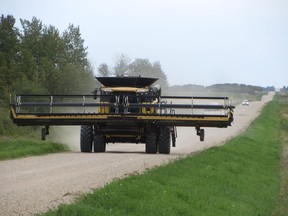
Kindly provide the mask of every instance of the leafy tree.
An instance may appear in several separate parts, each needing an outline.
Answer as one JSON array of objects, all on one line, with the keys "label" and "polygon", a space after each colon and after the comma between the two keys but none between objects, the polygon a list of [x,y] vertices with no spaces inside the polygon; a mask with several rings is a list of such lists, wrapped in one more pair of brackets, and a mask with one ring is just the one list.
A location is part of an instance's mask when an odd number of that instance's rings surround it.
[{"label": "leafy tree", "polygon": [[16,60],[16,55],[19,49],[19,41],[18,37],[19,33],[17,28],[14,27],[15,23],[15,20],[13,16],[9,15],[6,17],[3,16],[5,15],[1,15],[0,26],[0,40],[1,64],[2,65],[10,66],[14,64]]},{"label": "leafy tree", "polygon": [[98,76],[102,77],[106,77],[110,75],[110,73],[108,65],[105,63],[103,63],[99,65],[98,70]]},{"label": "leafy tree", "polygon": [[[43,49],[43,26],[42,22],[34,17],[33,16],[32,21],[31,21],[20,19],[21,25],[23,29],[22,33],[20,36],[21,41],[20,60],[20,65],[21,71],[25,74],[28,79],[29,80],[33,81],[37,81],[41,72],[40,61],[41,63],[41,57],[46,53]],[[28,65],[28,67],[25,66]]]},{"label": "leafy tree", "polygon": [[85,69],[85,73],[83,77],[82,78],[83,82],[82,83],[83,87],[81,87],[81,92],[84,93],[91,93],[91,90],[94,90],[96,83],[95,77],[94,74],[94,69],[90,63],[88,61],[88,64],[86,68]]},{"label": "leafy tree", "polygon": [[77,93],[90,92],[94,89],[95,81],[93,74],[93,69],[87,58],[88,53],[87,52],[87,47],[84,46],[84,41],[81,37],[79,25],[78,27],[74,27],[74,25],[70,24],[67,30],[63,33],[63,37],[66,47],[65,46],[66,60],[66,64],[64,67],[64,72],[61,77],[62,82],[65,82],[64,86],[67,86],[64,90],[62,89],[61,91],[69,93]]},{"label": "leafy tree", "polygon": [[120,56],[120,57],[117,58],[115,62],[114,69],[114,75],[117,76],[124,76],[128,74],[129,69],[129,65],[131,61],[129,57],[126,55],[123,54],[123,52]]},{"label": "leafy tree", "polygon": [[[60,51],[64,49],[64,41],[62,46],[60,50],[58,47],[61,46],[61,38],[58,31],[55,27],[51,26],[47,27],[43,25],[41,21],[33,17],[31,21],[20,19],[23,30],[21,37],[21,46],[19,66],[26,76],[27,80],[31,82],[31,86],[42,86],[50,93],[56,93],[57,89],[59,77],[59,60],[57,63],[57,56],[63,55],[64,51]],[[35,94],[43,91],[37,88],[30,92]]]},{"label": "leafy tree", "polygon": [[[53,26],[44,26],[40,20],[33,18],[31,22],[27,20],[21,20],[23,29],[21,59],[21,67],[25,72],[26,77],[31,81],[43,85],[49,94],[59,94],[80,93],[90,87],[92,90],[91,81],[82,85],[83,79],[87,80],[87,77],[93,80],[93,71],[91,74],[91,68],[87,58],[86,46],[84,48],[84,41],[81,36],[79,27],[74,27],[71,23],[67,30],[61,36],[58,30]],[[37,91],[32,92],[37,94]],[[86,85],[89,83],[90,86]]]},{"label": "leafy tree", "polygon": [[60,93],[61,89],[64,84],[61,80],[64,68],[66,64],[66,55],[65,51],[66,45],[63,38],[60,35],[59,31],[53,26],[46,27],[46,25],[43,29],[42,36],[43,52],[40,58],[41,60],[39,64],[40,69],[38,73],[38,77],[43,86],[45,86],[49,93],[53,94]]},{"label": "leafy tree", "polygon": [[146,59],[136,58],[129,66],[129,75],[132,76],[139,76],[148,77],[152,75],[151,73],[152,71],[152,65],[148,59]]},{"label": "leafy tree", "polygon": [[[7,107],[9,104],[9,94],[14,95],[15,93],[24,94],[84,94],[91,93],[95,86],[95,80],[93,76],[93,69],[87,58],[87,47],[84,46],[84,41],[81,36],[79,27],[74,27],[71,23],[65,32],[60,34],[57,28],[53,26],[44,26],[41,21],[34,17],[30,20],[24,20],[20,19],[21,26],[19,29],[15,27],[15,18],[11,15],[5,16],[1,14],[0,21],[0,108],[1,106],[0,115],[2,120],[3,116],[7,116]],[[0,123],[0,135],[6,133]]]},{"label": "leafy tree", "polygon": [[70,64],[71,63],[67,64],[66,64],[62,71],[60,78],[61,85],[59,85],[57,91],[62,93],[60,94],[87,94],[92,92],[92,91],[95,87],[95,80],[93,76],[93,69],[91,66],[87,66],[85,69],[78,65]]},{"label": "leafy tree", "polygon": [[87,67],[88,65],[87,54],[87,47],[84,47],[84,41],[81,37],[80,29],[79,26],[75,28],[73,24],[69,24],[68,29],[63,33],[63,37],[66,44],[66,47],[67,61],[75,65],[79,65],[82,67]]},{"label": "leafy tree", "polygon": [[64,40],[60,35],[59,31],[55,27],[50,25],[49,27],[44,27],[42,35],[43,53],[42,57],[46,57],[52,61],[55,67],[55,68],[60,69],[66,62],[66,55],[68,55],[65,51],[66,45]]},{"label": "leafy tree", "polygon": [[153,77],[159,78],[159,81],[158,81],[160,85],[161,85],[163,89],[167,90],[167,89],[169,86],[168,80],[166,75],[162,70],[161,65],[159,61],[152,63],[152,71]]},{"label": "leafy tree", "polygon": [[60,70],[54,65],[52,60],[47,57],[42,57],[41,60],[41,66],[42,72],[41,70],[42,79],[41,81],[49,94],[55,94],[60,93],[59,90],[60,89],[62,84],[60,74],[63,70],[60,72]]},{"label": "leafy tree", "polygon": [[2,93],[0,95],[0,100],[7,100],[8,96],[5,92],[9,94],[12,90],[12,86],[15,81],[19,75],[19,71],[17,69],[17,56],[19,49],[19,33],[18,29],[14,27],[15,23],[15,18],[11,15],[5,16],[1,14],[0,25],[0,72],[1,70],[0,77],[0,89]]},{"label": "leafy tree", "polygon": [[149,60],[150,59],[144,59],[136,58],[129,66],[129,75],[134,76],[140,76],[147,77],[158,78],[159,80],[155,83],[159,83],[162,87],[164,89],[168,88],[168,83],[166,74],[162,71],[160,62],[155,62],[151,64]]},{"label": "leafy tree", "polygon": [[30,20],[20,19],[21,25],[20,29],[14,28],[15,20],[10,14],[6,17],[2,14],[0,25],[0,90],[4,92],[8,92],[8,96],[3,94],[0,95],[0,101],[3,100],[7,101],[9,97],[9,93],[36,93],[62,94],[90,92],[94,89],[95,81],[93,74],[93,69],[87,58],[87,47],[84,46],[84,41],[81,37],[80,29],[72,24],[68,26],[67,30],[60,34],[58,29],[53,26],[44,26],[41,21],[34,17]]},{"label": "leafy tree", "polygon": [[[148,59],[136,58],[132,63],[131,60],[127,55],[122,54],[121,55],[116,61],[114,65],[114,75],[117,76],[140,76],[147,77],[158,78],[158,81],[155,83],[159,83],[162,87],[162,89],[167,89],[169,85],[168,82],[166,74],[162,70],[160,62],[155,62],[151,63]],[[106,63],[102,63],[99,67],[98,69],[99,75],[107,76],[109,73],[108,67]]]}]

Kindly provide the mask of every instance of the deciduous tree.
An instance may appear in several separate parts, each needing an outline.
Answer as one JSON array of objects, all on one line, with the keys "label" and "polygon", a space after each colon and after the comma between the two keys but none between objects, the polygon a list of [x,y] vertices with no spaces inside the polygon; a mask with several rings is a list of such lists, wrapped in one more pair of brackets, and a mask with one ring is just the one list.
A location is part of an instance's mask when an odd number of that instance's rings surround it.
[{"label": "deciduous tree", "polygon": [[110,75],[110,73],[108,65],[105,63],[103,63],[99,65],[98,70],[98,76],[102,77],[106,77]]},{"label": "deciduous tree", "polygon": [[114,66],[114,75],[117,76],[124,76],[128,74],[129,72],[129,65],[131,61],[129,57],[126,55],[125,55],[122,53],[116,60]]}]

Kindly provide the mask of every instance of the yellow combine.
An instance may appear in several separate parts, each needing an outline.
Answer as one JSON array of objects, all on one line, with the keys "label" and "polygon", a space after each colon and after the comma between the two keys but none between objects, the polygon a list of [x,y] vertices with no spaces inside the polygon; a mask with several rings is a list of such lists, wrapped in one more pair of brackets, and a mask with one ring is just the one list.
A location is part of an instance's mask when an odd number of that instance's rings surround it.
[{"label": "yellow combine", "polygon": [[11,111],[11,117],[14,123],[20,126],[33,125],[42,125],[42,137],[43,141],[49,133],[49,127],[56,125],[81,125],[80,138],[80,146],[81,152],[105,152],[107,143],[145,143],[146,148],[146,153],[156,153],[169,154],[171,145],[175,147],[177,134],[176,129],[177,126],[187,126],[196,128],[196,133],[200,136],[200,140],[204,142],[204,131],[203,127],[214,127],[225,128],[232,125],[233,117],[233,108],[228,97],[209,97],[161,96],[161,89],[158,84],[153,85],[158,79],[143,77],[97,77],[95,78],[103,85],[94,91],[92,95],[17,95],[15,103],[12,104]]}]

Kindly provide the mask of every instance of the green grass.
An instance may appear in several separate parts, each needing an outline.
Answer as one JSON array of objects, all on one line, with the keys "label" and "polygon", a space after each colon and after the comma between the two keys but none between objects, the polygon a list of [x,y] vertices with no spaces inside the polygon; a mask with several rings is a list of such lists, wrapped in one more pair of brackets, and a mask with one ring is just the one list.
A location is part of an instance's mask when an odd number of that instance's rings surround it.
[{"label": "green grass", "polygon": [[18,126],[12,122],[12,120],[10,118],[10,108],[0,106],[0,140],[1,142],[1,137],[12,137],[18,139],[23,139],[21,138],[28,139],[39,139],[40,135],[39,132],[41,129],[41,127],[39,126]]},{"label": "green grass", "polygon": [[276,215],[281,216],[287,216],[288,214],[288,168],[287,170],[288,164],[288,94],[286,93],[287,94],[281,93],[283,94],[278,94],[277,97],[280,103],[281,115],[281,120],[280,124],[281,128],[282,146],[281,170],[280,175],[281,173],[281,180],[280,189],[279,202]]},{"label": "green grass", "polygon": [[47,142],[32,140],[14,140],[6,138],[1,140],[0,141],[0,160],[11,159],[19,158],[24,157],[35,155],[41,155],[45,154],[52,153],[67,151],[69,150],[68,147],[62,144],[55,143],[51,142]]},{"label": "green grass", "polygon": [[273,215],[277,207],[280,180],[279,169],[281,150],[281,142],[279,134],[279,104],[275,100],[266,106],[261,114],[244,133],[221,147],[215,147],[165,166],[150,170],[141,175],[134,175],[121,180],[117,180],[101,189],[96,190],[92,193],[79,198],[73,205],[62,205],[54,211],[50,211],[44,215],[198,215],[213,216],[217,215],[226,216],[237,215],[242,216]]},{"label": "green grass", "polygon": [[46,141],[44,142],[39,140],[40,136],[39,132],[42,128],[39,126],[29,126],[21,127],[14,124],[10,118],[9,113],[10,109],[4,106],[0,108],[0,160],[12,159],[30,156],[36,155],[40,155],[59,152],[68,151],[69,149],[68,147],[62,144]]}]

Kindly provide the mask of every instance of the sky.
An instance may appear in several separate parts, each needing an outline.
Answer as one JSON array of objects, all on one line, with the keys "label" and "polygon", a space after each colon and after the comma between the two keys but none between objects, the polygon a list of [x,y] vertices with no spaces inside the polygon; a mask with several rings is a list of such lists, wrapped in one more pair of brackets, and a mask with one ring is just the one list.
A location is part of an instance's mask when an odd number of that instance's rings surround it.
[{"label": "sky", "polygon": [[80,31],[87,47],[88,57],[97,74],[97,68],[102,62],[112,66],[120,55],[124,54],[131,59],[142,58],[148,59],[152,62],[159,61],[164,72],[167,76],[170,85],[198,84],[206,86],[218,83],[235,83],[262,86],[273,86],[278,87],[288,86],[288,0],[104,0],[24,0],[0,0],[0,13],[6,15],[13,15],[16,20],[16,26],[20,27],[20,19],[27,19],[31,21],[34,16],[46,25],[53,25],[61,32],[67,29],[69,24],[80,27]]}]

